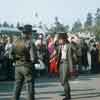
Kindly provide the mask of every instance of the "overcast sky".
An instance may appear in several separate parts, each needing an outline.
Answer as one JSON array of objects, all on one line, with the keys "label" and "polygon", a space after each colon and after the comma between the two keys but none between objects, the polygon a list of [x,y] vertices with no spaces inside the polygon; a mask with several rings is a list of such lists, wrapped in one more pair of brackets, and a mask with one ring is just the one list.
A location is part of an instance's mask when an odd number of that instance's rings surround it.
[{"label": "overcast sky", "polygon": [[[62,23],[72,25],[74,21],[80,18],[81,21],[84,21],[88,12],[92,12],[94,14],[97,8],[100,8],[100,0],[0,0],[0,21],[2,22],[6,20],[7,22],[12,23],[16,23],[18,21],[24,24],[27,23],[35,23],[35,24],[41,21],[45,24],[50,24],[54,22],[55,15],[56,17],[57,15],[59,19]],[[38,18],[35,17],[35,13],[37,12],[38,14]]]}]

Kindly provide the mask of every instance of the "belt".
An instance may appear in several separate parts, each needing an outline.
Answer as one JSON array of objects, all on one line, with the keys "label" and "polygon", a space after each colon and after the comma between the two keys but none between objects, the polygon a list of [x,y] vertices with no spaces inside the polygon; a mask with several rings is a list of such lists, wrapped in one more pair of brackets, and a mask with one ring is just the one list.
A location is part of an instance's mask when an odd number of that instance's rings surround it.
[{"label": "belt", "polygon": [[61,63],[69,60],[67,59],[61,59],[60,61]]},{"label": "belt", "polygon": [[16,60],[16,65],[22,65],[33,64],[30,62],[28,62],[24,60]]}]

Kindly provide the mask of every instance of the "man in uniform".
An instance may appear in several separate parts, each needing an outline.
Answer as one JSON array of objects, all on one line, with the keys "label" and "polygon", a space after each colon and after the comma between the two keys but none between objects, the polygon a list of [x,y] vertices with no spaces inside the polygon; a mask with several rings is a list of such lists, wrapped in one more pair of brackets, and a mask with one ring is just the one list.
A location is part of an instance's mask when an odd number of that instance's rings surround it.
[{"label": "man in uniform", "polygon": [[60,59],[59,64],[59,69],[60,81],[63,87],[64,87],[65,97],[63,100],[70,100],[71,98],[71,91],[70,86],[68,80],[68,70],[72,68],[71,52],[70,47],[70,43],[68,42],[66,33],[63,33],[59,35],[59,46],[60,44],[58,52],[59,56],[59,61]]},{"label": "man in uniform", "polygon": [[34,65],[36,58],[36,51],[35,46],[32,42],[32,26],[30,25],[25,25],[23,29],[23,33],[21,38],[20,36],[20,38],[16,40],[15,45],[15,51],[14,49],[15,53],[16,62],[15,73],[15,78],[16,82],[13,100],[19,100],[22,88],[24,81],[26,84],[26,88],[28,92],[28,96],[27,100],[35,100],[34,94],[35,96],[34,87]]}]

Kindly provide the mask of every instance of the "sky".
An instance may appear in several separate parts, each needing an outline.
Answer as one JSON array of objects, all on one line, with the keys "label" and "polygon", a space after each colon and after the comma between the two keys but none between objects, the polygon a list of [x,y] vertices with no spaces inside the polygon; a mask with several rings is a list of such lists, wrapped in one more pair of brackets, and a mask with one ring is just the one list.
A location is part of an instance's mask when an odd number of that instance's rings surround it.
[{"label": "sky", "polygon": [[[71,25],[78,19],[80,19],[82,22],[85,21],[87,13],[90,12],[94,15],[96,11],[97,8],[100,8],[100,0],[0,0],[0,22],[3,23],[3,21],[8,21],[6,22],[16,24],[18,20],[21,24],[37,24],[41,21],[44,24],[50,25],[54,23],[54,19],[56,15],[58,17],[60,22],[67,25]],[[38,15],[38,17],[35,16],[36,12]]]}]

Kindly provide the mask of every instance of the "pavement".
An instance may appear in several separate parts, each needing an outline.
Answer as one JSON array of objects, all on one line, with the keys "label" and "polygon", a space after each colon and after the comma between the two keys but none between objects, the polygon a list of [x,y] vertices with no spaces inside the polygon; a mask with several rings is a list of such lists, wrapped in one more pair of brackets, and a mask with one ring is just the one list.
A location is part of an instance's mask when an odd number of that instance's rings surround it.
[{"label": "pavement", "polygon": [[[77,79],[70,80],[71,90],[72,100],[100,100],[100,74],[96,75],[82,75],[76,78]],[[59,78],[55,77],[57,78],[40,77],[42,78],[37,78],[35,82],[35,96],[36,100],[62,100],[64,98],[63,93],[64,95],[63,88],[60,83],[59,80]],[[11,100],[13,94],[14,88],[14,82],[10,81],[0,81],[0,100]],[[23,90],[21,94],[21,100],[26,100],[27,94],[26,89],[24,84]]]}]

